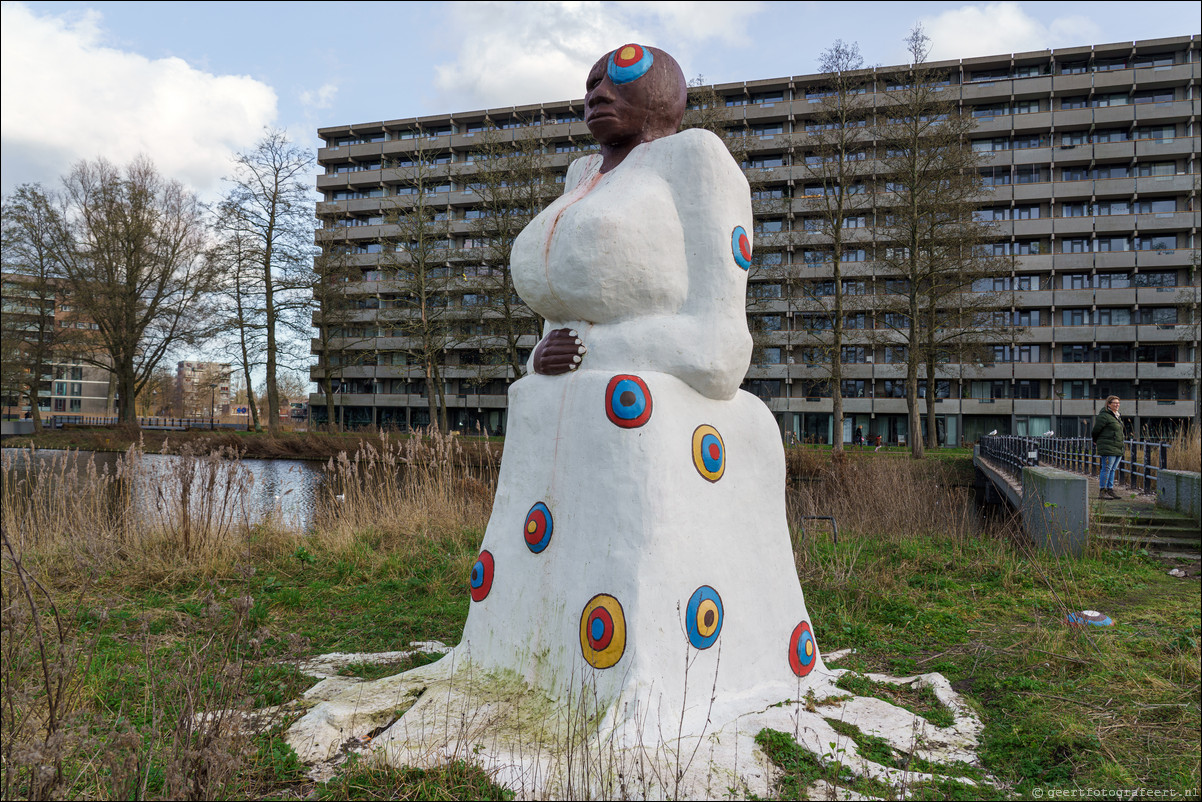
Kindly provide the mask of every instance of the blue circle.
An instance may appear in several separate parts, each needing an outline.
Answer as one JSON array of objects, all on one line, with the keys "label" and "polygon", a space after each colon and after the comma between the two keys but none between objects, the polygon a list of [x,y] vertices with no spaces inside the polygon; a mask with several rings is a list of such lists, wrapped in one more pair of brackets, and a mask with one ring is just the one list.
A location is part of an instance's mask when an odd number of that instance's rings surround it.
[{"label": "blue circle", "polygon": [[[707,649],[716,641],[722,629],[723,617],[723,607],[721,599],[716,590],[709,586],[701,586],[691,596],[686,609],[686,629],[690,643],[697,649]],[[706,622],[702,616],[703,606],[706,612],[716,615],[716,620]]]},{"label": "blue circle", "polygon": [[[706,469],[712,473],[718,471],[722,465],[722,442],[712,434],[708,434],[703,437],[701,447],[702,459]],[[711,447],[717,446],[718,454],[716,457],[711,454]]]},{"label": "blue circle", "polygon": [[629,83],[643,76],[652,66],[654,59],[653,55],[647,47],[637,46],[642,52],[640,60],[625,66],[619,66],[616,62],[617,57],[620,52],[631,45],[626,45],[610,53],[607,66],[607,73],[612,82],[616,85]]},{"label": "blue circle", "polygon": [[483,583],[484,573],[483,564],[478,560],[473,567],[470,580],[471,586],[475,588],[481,587]]},{"label": "blue circle", "polygon": [[[814,661],[817,651],[812,632],[807,629],[802,634],[797,643],[797,656],[802,666],[808,666]],[[811,647],[807,656],[807,645],[808,643]]]},{"label": "blue circle", "polygon": [[599,618],[595,618],[591,624],[591,636],[594,641],[600,641],[605,633],[605,623]]},{"label": "blue circle", "polygon": [[[733,256],[738,266],[747,271],[751,267],[750,250],[751,248],[749,239],[745,228],[741,226],[736,226],[732,232],[731,244]],[[742,239],[746,239],[748,243],[747,253],[745,253],[742,244]]]},{"label": "blue circle", "polygon": [[[611,396],[611,407],[615,415],[624,420],[632,420],[641,416],[646,408],[647,399],[641,387],[633,381],[627,379],[619,382],[616,386]],[[623,403],[622,397],[628,393],[633,394],[633,399],[628,403]]]}]

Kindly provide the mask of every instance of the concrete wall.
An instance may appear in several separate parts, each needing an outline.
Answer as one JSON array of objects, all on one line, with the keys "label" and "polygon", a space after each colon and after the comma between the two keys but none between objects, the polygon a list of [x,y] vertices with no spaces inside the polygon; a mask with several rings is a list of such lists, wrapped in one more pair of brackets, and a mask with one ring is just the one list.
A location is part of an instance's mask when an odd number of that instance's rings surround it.
[{"label": "concrete wall", "polygon": [[1200,507],[1200,495],[1202,495],[1202,474],[1195,472],[1180,471],[1161,469],[1157,477],[1157,506],[1189,514],[1196,520],[1202,522],[1202,507]]},{"label": "concrete wall", "polygon": [[1022,473],[1023,498],[1020,513],[1026,530],[1037,547],[1059,554],[1082,556],[1088,543],[1089,517],[1090,510],[1087,477],[1054,468],[1024,467]]},{"label": "concrete wall", "polygon": [[31,419],[24,419],[20,420],[7,420],[0,423],[0,436],[6,437],[16,435],[31,435],[34,431],[34,421]]}]

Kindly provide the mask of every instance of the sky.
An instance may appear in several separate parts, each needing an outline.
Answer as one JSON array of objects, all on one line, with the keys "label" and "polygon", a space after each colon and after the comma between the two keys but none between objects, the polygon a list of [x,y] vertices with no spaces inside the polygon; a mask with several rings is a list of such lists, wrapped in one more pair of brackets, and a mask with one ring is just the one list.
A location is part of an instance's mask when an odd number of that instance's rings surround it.
[{"label": "sky", "polygon": [[182,181],[211,201],[221,192],[234,153],[251,149],[267,127],[283,129],[300,145],[316,149],[318,127],[579,98],[588,69],[601,54],[628,41],[657,46],[675,55],[688,77],[718,83],[814,73],[820,52],[839,39],[858,43],[867,66],[904,63],[902,38],[918,22],[931,38],[934,60],[1197,34],[1202,2],[387,2],[15,2],[0,5],[0,182],[5,195],[25,181],[54,187],[77,160],[103,157],[120,164],[148,154],[164,174]]}]

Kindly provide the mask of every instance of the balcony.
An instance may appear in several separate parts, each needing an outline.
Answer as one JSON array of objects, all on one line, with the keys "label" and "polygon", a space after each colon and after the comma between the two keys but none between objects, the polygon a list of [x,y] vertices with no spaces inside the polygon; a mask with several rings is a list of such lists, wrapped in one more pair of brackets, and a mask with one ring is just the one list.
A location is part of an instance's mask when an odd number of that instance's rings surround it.
[{"label": "balcony", "polygon": [[1053,371],[1057,380],[1067,380],[1092,379],[1094,375],[1094,365],[1091,363],[1054,363],[1054,367]]},{"label": "balcony", "polygon": [[1178,101],[1171,102],[1135,105],[1134,118],[1138,124],[1149,124],[1187,121],[1192,116],[1197,115],[1197,101]]},{"label": "balcony", "polygon": [[1178,175],[1145,177],[1138,178],[1136,188],[1142,194],[1187,194],[1193,189],[1193,185],[1198,179],[1196,174],[1183,173]]},{"label": "balcony", "polygon": [[1101,143],[1093,145],[1093,158],[1099,161],[1118,160],[1130,160],[1135,154],[1135,143],[1130,141],[1118,142]]},{"label": "balcony", "polygon": [[1130,234],[1134,229],[1136,221],[1135,216],[1130,214],[1122,215],[1103,215],[1092,218],[1095,224],[1095,230],[1100,234]]},{"label": "balcony", "polygon": [[1095,254],[1095,264],[1098,269],[1112,269],[1125,268],[1130,269],[1134,268],[1136,261],[1135,252],[1131,251],[1123,251],[1119,252],[1105,252]]},{"label": "balcony", "polygon": [[1054,232],[1058,238],[1070,236],[1089,236],[1093,231],[1095,217],[1056,217],[1054,221]]},{"label": "balcony", "polygon": [[1013,412],[1013,403],[1011,399],[960,399],[961,414],[970,415],[995,415],[1010,416]]},{"label": "balcony", "polygon": [[1195,332],[1190,324],[1149,324],[1136,327],[1139,344],[1171,343],[1176,342],[1189,342],[1195,339]]},{"label": "balcony", "polygon": [[1149,380],[1178,380],[1183,381],[1192,380],[1195,375],[1195,367],[1193,363],[1184,362],[1162,364],[1158,363],[1137,363],[1138,378]]},{"label": "balcony", "polygon": [[[1013,222],[1013,232],[1016,237],[1049,237],[1053,230],[1053,220],[1049,217],[1029,220],[1018,220]],[[1046,266],[1050,267],[1050,263]]]},{"label": "balcony", "polygon": [[1179,136],[1171,138],[1138,140],[1134,143],[1136,156],[1145,159],[1187,158],[1193,153],[1197,153],[1199,149],[1198,137]]},{"label": "balcony", "polygon": [[1184,232],[1190,229],[1199,227],[1201,214],[1197,211],[1183,211],[1179,212],[1169,212],[1138,215],[1136,222],[1140,232],[1163,232],[1180,231]]},{"label": "balcony", "polygon": [[1136,378],[1136,363],[1132,362],[1122,363],[1108,362],[1110,363],[1096,363],[1095,377],[1099,379],[1116,380],[1132,380]]},{"label": "balcony", "polygon": [[1088,344],[1094,342],[1096,335],[1096,329],[1093,325],[1070,326],[1059,325],[1054,327],[1054,339],[1057,344]]}]

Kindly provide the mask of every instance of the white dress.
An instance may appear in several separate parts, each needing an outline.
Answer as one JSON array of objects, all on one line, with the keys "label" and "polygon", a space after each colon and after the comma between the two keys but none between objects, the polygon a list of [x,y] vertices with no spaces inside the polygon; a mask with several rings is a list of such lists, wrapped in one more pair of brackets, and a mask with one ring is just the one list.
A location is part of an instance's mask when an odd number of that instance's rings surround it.
[{"label": "white dress", "polygon": [[510,389],[507,436],[493,512],[470,583],[473,600],[456,659],[488,671],[512,672],[553,698],[565,699],[585,688],[612,720],[676,720],[683,706],[696,731],[707,716],[734,715],[796,695],[812,671],[824,672],[798,580],[785,517],[783,451],[775,420],[762,401],[738,389],[751,357],[744,302],[752,216],[747,183],[719,139],[706,131],[692,130],[641,145],[610,173],[599,174],[600,156],[584,157],[570,166],[566,192],[523,231],[512,250],[513,275],[518,294],[554,328],[575,328],[589,350],[576,371],[558,376],[528,374]]}]

